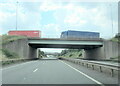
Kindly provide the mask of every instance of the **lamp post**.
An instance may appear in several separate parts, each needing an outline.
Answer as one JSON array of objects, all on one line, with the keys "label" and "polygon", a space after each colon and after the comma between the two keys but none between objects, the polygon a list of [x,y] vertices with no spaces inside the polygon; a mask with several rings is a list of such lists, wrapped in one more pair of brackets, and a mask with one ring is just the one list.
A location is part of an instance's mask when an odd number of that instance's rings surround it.
[{"label": "lamp post", "polygon": [[17,29],[18,24],[17,26],[18,21],[17,23],[18,13],[18,0],[16,3],[16,32],[18,28]]},{"label": "lamp post", "polygon": [[[111,15],[111,19],[112,29],[112,38],[113,36],[113,22],[112,9],[112,5],[110,4]],[[114,50],[112,49],[114,49],[113,45],[113,41],[112,43],[111,48],[112,53]],[[113,52],[111,56],[112,57],[114,57]]]},{"label": "lamp post", "polygon": [[112,5],[110,4],[111,15],[111,19],[112,29],[112,37],[113,35],[113,21],[112,10]]}]

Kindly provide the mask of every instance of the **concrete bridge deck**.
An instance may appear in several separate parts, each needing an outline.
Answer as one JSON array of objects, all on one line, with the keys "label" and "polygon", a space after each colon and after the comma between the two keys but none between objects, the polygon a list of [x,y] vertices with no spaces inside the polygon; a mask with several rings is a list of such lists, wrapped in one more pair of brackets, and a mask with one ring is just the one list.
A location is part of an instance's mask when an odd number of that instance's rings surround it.
[{"label": "concrete bridge deck", "polygon": [[46,38],[30,38],[28,39],[29,41],[28,42],[30,46],[37,48],[75,48],[90,49],[100,47],[102,47],[103,43],[103,40],[99,38],[100,39],[67,39],[53,38],[50,39]]}]

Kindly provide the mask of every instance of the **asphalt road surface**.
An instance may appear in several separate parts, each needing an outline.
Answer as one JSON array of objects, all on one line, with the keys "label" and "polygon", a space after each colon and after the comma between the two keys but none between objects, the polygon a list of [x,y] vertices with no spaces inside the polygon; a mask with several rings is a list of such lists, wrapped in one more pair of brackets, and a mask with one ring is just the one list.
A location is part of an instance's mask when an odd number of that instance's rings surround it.
[{"label": "asphalt road surface", "polygon": [[59,60],[55,58],[51,58],[49,61],[49,58],[44,58],[46,59],[40,60],[32,61],[19,64],[13,65],[9,67],[3,68],[2,71],[2,83],[5,84],[99,84],[101,86],[105,86],[102,84],[118,84],[118,78],[114,77],[112,77],[103,73],[102,73],[95,71],[86,68],[69,62],[63,60]]}]

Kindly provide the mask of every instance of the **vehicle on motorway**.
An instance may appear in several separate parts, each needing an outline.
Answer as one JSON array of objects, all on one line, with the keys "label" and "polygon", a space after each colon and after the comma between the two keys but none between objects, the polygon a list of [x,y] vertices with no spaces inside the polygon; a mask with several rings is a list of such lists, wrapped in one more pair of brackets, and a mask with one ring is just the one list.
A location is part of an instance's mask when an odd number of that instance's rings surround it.
[{"label": "vehicle on motorway", "polygon": [[59,38],[99,38],[100,37],[100,33],[96,32],[92,32],[84,31],[79,31],[67,30],[69,31],[64,31],[61,33],[61,37]]},{"label": "vehicle on motorway", "polygon": [[32,30],[28,31],[10,31],[9,30],[8,35],[14,35],[21,36],[34,37],[41,37],[41,31],[37,30]]}]

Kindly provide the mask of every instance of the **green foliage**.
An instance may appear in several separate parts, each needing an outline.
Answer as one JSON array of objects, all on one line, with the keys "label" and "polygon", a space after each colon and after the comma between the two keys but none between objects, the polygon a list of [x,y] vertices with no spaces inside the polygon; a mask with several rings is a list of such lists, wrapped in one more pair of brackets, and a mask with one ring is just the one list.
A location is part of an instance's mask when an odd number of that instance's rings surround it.
[{"label": "green foliage", "polygon": [[116,60],[120,59],[120,56],[116,56],[118,57],[112,57],[109,59],[116,59]]},{"label": "green foliage", "polygon": [[66,54],[68,51],[69,50],[62,50],[61,55],[61,56]]},{"label": "green foliage", "polygon": [[64,57],[69,57],[78,58],[82,58],[82,50],[80,49],[65,49],[67,50],[62,50],[61,54],[59,54],[60,58],[61,56]]},{"label": "green foliage", "polygon": [[109,40],[120,43],[120,33],[119,33],[115,35],[116,36],[112,38]]},{"label": "green foliage", "polygon": [[39,52],[38,56],[39,58],[46,57],[45,53],[39,49],[38,54]]},{"label": "green foliage", "polygon": [[115,35],[115,38],[120,38],[120,33],[119,33]]},{"label": "green foliage", "polygon": [[120,40],[117,38],[112,38],[111,41],[120,43]]},{"label": "green foliage", "polygon": [[82,53],[80,53],[79,56],[80,58],[82,55]]},{"label": "green foliage", "polygon": [[73,56],[73,54],[70,54],[69,57]]},{"label": "green foliage", "polygon": [[7,49],[2,49],[3,54],[7,56],[6,57],[10,59],[15,58],[19,58],[19,57],[16,53],[8,51]]},{"label": "green foliage", "polygon": [[22,36],[14,36],[6,35],[7,34],[3,35],[0,37],[2,40],[0,43],[3,44],[14,41],[19,39],[23,39],[28,37]]},{"label": "green foliage", "polygon": [[120,56],[116,56],[118,57],[112,57],[111,56],[110,61],[119,62],[120,64]]}]

